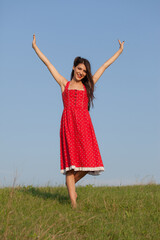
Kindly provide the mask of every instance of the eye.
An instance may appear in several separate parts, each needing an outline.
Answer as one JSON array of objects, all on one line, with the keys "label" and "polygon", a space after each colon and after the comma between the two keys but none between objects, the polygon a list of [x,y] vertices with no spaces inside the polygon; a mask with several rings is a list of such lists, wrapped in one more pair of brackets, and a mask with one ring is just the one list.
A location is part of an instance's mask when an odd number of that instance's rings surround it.
[{"label": "eye", "polygon": [[87,71],[82,69],[81,67],[77,67],[78,69],[79,70],[83,70],[86,74],[87,72]]}]

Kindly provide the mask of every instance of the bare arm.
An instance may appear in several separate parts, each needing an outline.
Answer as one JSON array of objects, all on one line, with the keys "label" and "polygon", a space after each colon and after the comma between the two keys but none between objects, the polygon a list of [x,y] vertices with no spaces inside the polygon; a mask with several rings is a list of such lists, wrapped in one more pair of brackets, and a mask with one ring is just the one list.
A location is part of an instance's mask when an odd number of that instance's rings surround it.
[{"label": "bare arm", "polygon": [[36,44],[36,40],[35,35],[34,33],[33,38],[32,46],[38,56],[43,62],[47,67],[49,71],[50,71],[52,75],[60,86],[62,87],[62,85],[64,86],[66,84],[67,80],[68,79],[66,79],[61,75],[59,73],[56,69],[45,56],[40,50],[37,46]]},{"label": "bare arm", "polygon": [[123,48],[124,40],[121,44],[120,40],[118,40],[120,45],[120,47],[118,51],[108,60],[99,68],[93,76],[93,78],[94,84],[95,84],[107,68],[117,59],[122,52],[123,50]]}]

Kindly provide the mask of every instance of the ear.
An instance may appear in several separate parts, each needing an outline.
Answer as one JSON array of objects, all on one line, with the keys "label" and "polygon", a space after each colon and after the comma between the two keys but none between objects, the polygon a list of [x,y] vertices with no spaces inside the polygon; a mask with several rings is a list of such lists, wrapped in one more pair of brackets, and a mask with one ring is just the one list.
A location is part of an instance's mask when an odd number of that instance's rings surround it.
[{"label": "ear", "polygon": [[74,65],[73,67],[73,71],[75,69]]}]

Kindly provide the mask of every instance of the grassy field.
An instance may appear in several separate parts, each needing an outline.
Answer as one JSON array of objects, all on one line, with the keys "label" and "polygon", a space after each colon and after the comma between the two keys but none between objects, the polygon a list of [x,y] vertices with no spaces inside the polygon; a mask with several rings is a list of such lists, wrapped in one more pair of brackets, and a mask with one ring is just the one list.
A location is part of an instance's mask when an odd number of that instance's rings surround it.
[{"label": "grassy field", "polygon": [[122,186],[118,187],[95,187],[91,185],[83,186],[77,186],[76,190],[78,195],[77,202],[78,206],[75,210],[71,208],[67,190],[65,186],[51,187],[35,187],[31,186],[25,187],[1,188],[0,191],[0,240],[7,240],[40,239],[49,240],[53,239],[60,240],[80,240],[84,239],[91,240],[139,240],[146,240],[151,239],[156,240],[160,240],[160,185],[153,184],[149,185]]}]

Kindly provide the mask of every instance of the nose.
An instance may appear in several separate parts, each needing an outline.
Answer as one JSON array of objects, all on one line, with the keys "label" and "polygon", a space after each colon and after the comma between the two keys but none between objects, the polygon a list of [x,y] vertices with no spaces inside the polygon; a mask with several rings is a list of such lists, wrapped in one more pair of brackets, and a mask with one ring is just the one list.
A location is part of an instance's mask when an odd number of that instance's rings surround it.
[{"label": "nose", "polygon": [[83,71],[81,70],[78,72],[82,75],[83,75]]}]

